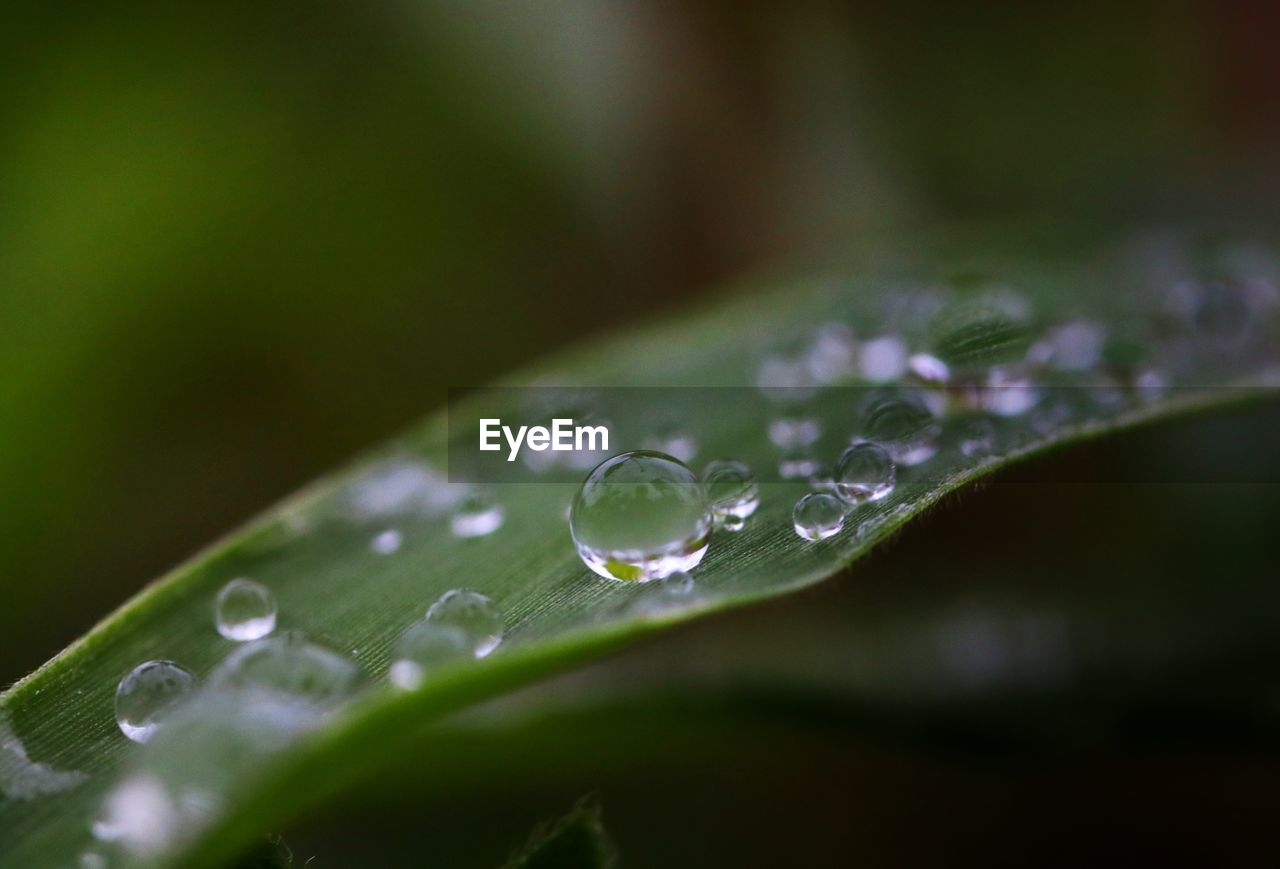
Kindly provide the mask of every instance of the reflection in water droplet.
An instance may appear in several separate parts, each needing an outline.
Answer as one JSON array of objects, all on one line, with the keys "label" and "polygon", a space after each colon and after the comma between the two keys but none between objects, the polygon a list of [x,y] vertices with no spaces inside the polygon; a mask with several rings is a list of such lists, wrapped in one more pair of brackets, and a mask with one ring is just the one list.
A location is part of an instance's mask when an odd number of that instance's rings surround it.
[{"label": "reflection in water droplet", "polygon": [[114,708],[117,723],[124,735],[133,741],[141,743],[148,741],[178,704],[189,697],[196,684],[195,678],[189,671],[173,662],[165,660],[152,660],[139,665],[122,678],[115,693]]},{"label": "reflection in water droplet", "polygon": [[431,671],[439,667],[472,659],[474,646],[473,640],[463,628],[440,620],[424,619],[409,626],[394,645],[388,676],[391,682],[403,690],[413,690],[419,687]]},{"label": "reflection in water droplet", "polygon": [[386,555],[393,554],[399,550],[402,544],[402,536],[400,531],[396,529],[387,529],[375,536],[369,546],[375,554]]},{"label": "reflection in water droplet", "polygon": [[502,506],[484,492],[476,491],[467,495],[455,509],[450,522],[451,531],[456,537],[468,538],[485,536],[494,532],[503,524],[505,512]]},{"label": "reflection in water droplet", "polygon": [[470,589],[455,589],[445,593],[429,608],[426,615],[426,619],[457,627],[466,634],[472,654],[478,659],[489,655],[502,641],[505,631],[505,621],[501,610],[490,597]]},{"label": "reflection in water droplet", "polygon": [[840,532],[844,523],[844,508],[841,502],[836,496],[825,493],[810,493],[799,499],[793,511],[793,525],[796,532],[802,538],[813,541],[821,540],[831,537]]},{"label": "reflection in water droplet", "polygon": [[889,495],[894,489],[896,477],[896,468],[889,453],[879,445],[869,442],[862,442],[846,449],[837,463],[834,479],[836,493],[849,504],[858,505],[871,501],[879,500]]},{"label": "reflection in water droplet", "polygon": [[746,524],[746,520],[738,516],[726,515],[717,515],[715,521],[716,527],[730,533],[737,533],[744,529]]},{"label": "reflection in water droplet", "polygon": [[759,488],[750,467],[741,462],[726,460],[717,460],[709,463],[703,473],[703,479],[712,508],[717,517],[731,516],[740,519],[750,516],[759,506]]},{"label": "reflection in water droplet", "polygon": [[671,456],[649,451],[625,452],[602,463],[590,473],[574,499],[570,521],[571,534],[580,557],[592,571],[607,578],[636,581],[656,580],[679,570],[690,570],[702,560],[709,542],[713,516],[706,489],[689,468]]},{"label": "reflection in water droplet", "polygon": [[907,346],[901,337],[894,335],[885,335],[867,341],[862,345],[859,360],[859,369],[862,377],[871,382],[884,383],[900,379],[906,371],[907,359]]},{"label": "reflection in water droplet", "polygon": [[218,631],[225,638],[240,642],[257,640],[269,634],[276,627],[277,613],[277,603],[271,591],[262,585],[249,579],[239,578],[226,583],[219,592],[215,601],[215,624]]}]

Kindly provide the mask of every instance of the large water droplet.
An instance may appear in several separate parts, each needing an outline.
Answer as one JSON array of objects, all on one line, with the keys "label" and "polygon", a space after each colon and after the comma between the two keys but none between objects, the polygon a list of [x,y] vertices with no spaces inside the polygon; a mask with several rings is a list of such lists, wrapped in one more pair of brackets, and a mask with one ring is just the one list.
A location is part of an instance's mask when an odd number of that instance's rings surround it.
[{"label": "large water droplet", "polygon": [[586,565],[598,575],[613,579],[644,581],[661,578],[679,570],[690,570],[700,562],[707,550],[713,519],[710,502],[705,487],[687,466],[667,454],[645,451],[627,452],[601,463],[588,476],[574,500],[570,520],[571,533],[578,552]]},{"label": "large water droplet", "polygon": [[865,439],[880,444],[895,462],[907,466],[921,464],[934,456],[937,452],[941,428],[930,412],[917,402],[903,398],[888,398],[874,402],[867,412],[863,428]]},{"label": "large water droplet", "polygon": [[727,460],[717,460],[708,464],[702,476],[713,511],[717,517],[732,517],[744,519],[754,513],[759,504],[759,488],[751,469],[742,462]]},{"label": "large water droplet", "polygon": [[233,650],[218,666],[209,678],[210,688],[216,691],[235,690],[272,695],[299,705],[325,712],[334,710],[356,693],[363,681],[363,675],[357,665],[342,654],[314,643],[295,633],[288,633],[256,641]]},{"label": "large water droplet", "polygon": [[394,645],[388,676],[394,685],[405,690],[413,690],[420,686],[433,669],[471,659],[473,655],[474,644],[468,632],[456,625],[437,620],[424,619],[409,626]]},{"label": "large water droplet", "polygon": [[454,589],[443,594],[427,611],[427,619],[455,626],[466,633],[473,656],[480,659],[491,653],[502,641],[505,631],[505,621],[502,611],[490,597],[470,589]]},{"label": "large water droplet", "polygon": [[251,580],[240,578],[229,582],[219,591],[215,603],[215,624],[219,633],[225,638],[240,642],[257,640],[271,633],[276,626],[277,614],[277,605],[274,595],[264,586]]},{"label": "large water droplet", "polygon": [[896,477],[896,468],[890,455],[883,447],[871,442],[864,442],[848,447],[841,456],[837,464],[834,477],[835,488],[838,495],[850,504],[856,505],[881,499],[889,495],[894,489]]},{"label": "large water droplet", "polygon": [[796,532],[802,538],[813,541],[821,540],[831,537],[840,532],[843,527],[845,517],[843,504],[835,495],[824,493],[809,493],[799,499],[793,510],[793,525]]},{"label": "large water droplet", "polygon": [[451,518],[451,531],[456,536],[466,538],[485,536],[494,532],[503,524],[505,512],[502,506],[486,493],[478,490],[468,494],[456,508]]},{"label": "large water droplet", "polygon": [[120,681],[115,694],[114,708],[117,724],[126,737],[140,743],[148,741],[160,727],[167,715],[193,691],[196,681],[192,673],[175,663],[167,660],[152,660],[137,666]]}]

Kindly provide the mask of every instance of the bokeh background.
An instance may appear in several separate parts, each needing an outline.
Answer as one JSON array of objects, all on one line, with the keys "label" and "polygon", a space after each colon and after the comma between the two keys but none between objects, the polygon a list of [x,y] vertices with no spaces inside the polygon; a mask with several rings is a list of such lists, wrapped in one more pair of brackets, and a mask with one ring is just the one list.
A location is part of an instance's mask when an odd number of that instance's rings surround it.
[{"label": "bokeh background", "polygon": [[869,233],[901,233],[958,222],[1036,215],[1112,220],[1208,217],[1272,220],[1279,190],[1280,75],[1275,6],[1259,3],[926,4],[794,2],[357,2],[165,4],[28,4],[6,10],[0,32],[0,656],[0,683],[18,679],[167,567],[314,476],[442,404],[447,387],[478,384],[569,342],[672,309],[743,274],[849,244]]}]

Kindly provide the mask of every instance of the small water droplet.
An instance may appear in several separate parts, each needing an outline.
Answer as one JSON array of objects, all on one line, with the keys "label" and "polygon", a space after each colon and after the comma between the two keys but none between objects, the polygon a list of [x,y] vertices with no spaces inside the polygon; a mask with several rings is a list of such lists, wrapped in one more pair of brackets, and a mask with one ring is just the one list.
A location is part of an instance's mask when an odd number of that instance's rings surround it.
[{"label": "small water droplet", "polygon": [[895,462],[907,466],[919,465],[937,454],[941,428],[930,412],[918,402],[904,398],[888,398],[874,402],[867,412],[863,429],[865,439],[881,445]]},{"label": "small water droplet", "polygon": [[196,680],[192,673],[174,662],[165,660],[152,660],[139,665],[122,678],[115,693],[114,708],[117,723],[124,735],[134,742],[146,743],[159,728],[168,714],[194,691]]},{"label": "small water droplet", "polygon": [[870,382],[882,383],[899,380],[906,371],[908,350],[905,341],[897,335],[883,335],[863,343],[860,354],[859,367],[862,377]]},{"label": "small water droplet", "polygon": [[1163,397],[1169,388],[1169,381],[1163,372],[1152,368],[1148,368],[1137,372],[1133,382],[1135,391],[1140,399],[1145,402],[1154,402]]},{"label": "small water droplet", "polygon": [[457,627],[466,634],[473,656],[480,659],[491,653],[502,641],[505,631],[505,623],[503,615],[496,603],[488,596],[469,589],[455,589],[445,593],[429,608],[426,615],[426,619]]},{"label": "small water droplet", "polygon": [[375,536],[369,546],[375,554],[386,555],[393,554],[399,550],[402,544],[402,533],[396,529],[387,529]]},{"label": "small water droplet", "polygon": [[1084,371],[1094,368],[1101,360],[1107,336],[1106,328],[1099,324],[1081,320],[1066,323],[1051,330],[1047,340],[1050,351],[1050,361],[1057,368],[1067,371]]},{"label": "small water droplet", "polygon": [[656,434],[645,439],[643,446],[648,450],[668,454],[681,461],[687,463],[691,462],[698,452],[698,444],[696,438],[690,433],[674,427],[667,427]]},{"label": "small water droplet", "polygon": [[107,869],[109,864],[106,856],[102,852],[90,850],[82,852],[79,856],[79,865],[80,869]]},{"label": "small water droplet", "polygon": [[571,534],[580,557],[592,571],[607,578],[636,581],[659,579],[679,570],[690,570],[702,560],[709,542],[713,516],[706,489],[689,468],[670,455],[648,451],[622,453],[600,464],[590,473],[574,499],[570,519]]},{"label": "small water droplet", "polygon": [[834,479],[836,493],[849,504],[857,505],[882,499],[893,491],[896,479],[896,468],[890,455],[883,447],[871,442],[864,442],[850,446],[844,452],[837,463]]},{"label": "small water droplet", "polygon": [[790,449],[810,446],[821,437],[822,429],[820,421],[815,417],[807,415],[787,415],[772,419],[768,425],[768,436],[773,443],[782,449]]},{"label": "small water droplet", "polygon": [[796,532],[802,538],[813,541],[826,539],[840,532],[843,527],[845,515],[842,503],[835,495],[824,493],[809,493],[799,499],[793,511],[793,525]]},{"label": "small water droplet", "polygon": [[474,491],[466,496],[456,508],[451,518],[451,531],[456,536],[466,538],[485,536],[494,532],[503,524],[505,513],[504,508],[484,492]]},{"label": "small water droplet", "polygon": [[915,379],[925,384],[935,386],[945,386],[951,379],[950,369],[945,362],[933,355],[922,353],[918,353],[910,356],[908,360],[908,369]]},{"label": "small water droplet", "polygon": [[994,423],[990,418],[983,416],[976,416],[964,422],[961,428],[959,446],[961,453],[968,457],[974,457],[988,455],[995,451],[997,440],[997,431]]},{"label": "small water droplet", "polygon": [[789,358],[775,355],[764,358],[757,371],[755,381],[757,387],[769,399],[783,402],[801,400],[813,394],[816,388],[813,379],[803,363]]},{"label": "small water droplet", "polygon": [[751,469],[742,462],[727,460],[717,460],[709,463],[702,474],[712,509],[718,518],[729,517],[744,519],[754,513],[759,504],[759,488]]},{"label": "small water droplet", "polygon": [[807,479],[820,470],[821,464],[810,447],[796,447],[783,452],[779,460],[779,476],[785,480],[802,480]]},{"label": "small water droplet", "polygon": [[392,659],[388,674],[390,681],[400,689],[413,690],[421,685],[432,669],[472,659],[474,644],[467,631],[457,625],[434,619],[424,619],[409,626],[400,637],[393,648]]},{"label": "small water droplet", "polygon": [[359,666],[342,654],[314,643],[297,633],[287,632],[281,635],[265,638],[236,648],[223,660],[209,677],[210,688],[215,691],[238,691],[263,693],[323,712],[333,711],[357,692],[364,680]]},{"label": "small water droplet", "polygon": [[649,585],[633,605],[633,611],[646,615],[657,615],[668,614],[686,607],[697,599],[695,579],[688,573],[683,571],[678,571]]},{"label": "small water droplet", "polygon": [[858,348],[858,343],[853,331],[845,324],[832,322],[823,325],[815,331],[804,361],[805,366],[810,376],[819,383],[828,385],[848,379],[856,372]]},{"label": "small water droplet", "polygon": [[995,367],[988,372],[985,386],[981,387],[980,402],[983,409],[998,416],[1007,417],[1019,416],[1026,413],[1038,403],[1042,394],[1040,388],[1029,373],[1016,368],[1004,367]]},{"label": "small water droplet", "polygon": [[238,578],[226,583],[218,593],[215,603],[215,624],[218,631],[225,638],[240,642],[257,640],[270,634],[277,624],[277,603],[271,591],[261,584],[245,578]]}]

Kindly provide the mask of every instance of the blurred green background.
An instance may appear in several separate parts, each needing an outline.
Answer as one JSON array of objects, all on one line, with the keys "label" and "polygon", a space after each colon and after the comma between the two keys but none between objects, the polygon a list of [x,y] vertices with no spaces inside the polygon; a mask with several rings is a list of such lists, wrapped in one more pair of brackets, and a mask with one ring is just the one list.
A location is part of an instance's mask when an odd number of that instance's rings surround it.
[{"label": "blurred green background", "polygon": [[1265,4],[985,4],[980,10],[891,3],[337,2],[27,5],[6,10],[0,33],[0,395],[0,682],[20,678],[162,570],[305,481],[443,403],[446,387],[479,384],[559,345],[669,309],[735,275],[856,242],[865,235],[975,219],[1032,213],[1119,220],[1140,216],[1272,218],[1280,111],[1275,9]]}]

